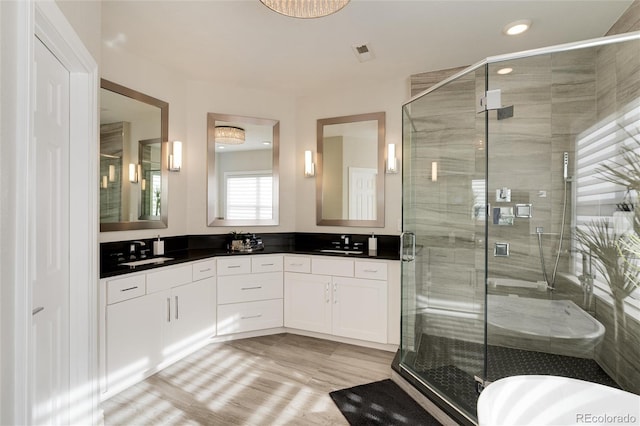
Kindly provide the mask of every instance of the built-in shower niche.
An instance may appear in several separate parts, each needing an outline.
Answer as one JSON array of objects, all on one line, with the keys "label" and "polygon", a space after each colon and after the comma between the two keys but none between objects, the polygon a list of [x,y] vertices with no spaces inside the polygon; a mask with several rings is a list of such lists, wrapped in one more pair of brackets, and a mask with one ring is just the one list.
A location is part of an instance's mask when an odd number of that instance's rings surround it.
[{"label": "built-in shower niche", "polygon": [[[612,278],[613,265],[638,259],[624,256],[607,266],[604,255],[579,244],[577,236],[591,222],[603,223],[601,236],[617,234],[616,238],[601,238],[615,251],[621,235],[636,235],[637,215],[629,226],[630,209],[620,209],[638,201],[623,203],[628,189],[640,190],[640,182],[611,182],[601,176],[607,165],[624,164],[621,148],[640,141],[640,34],[490,58],[432,87],[406,104],[403,109],[403,232],[415,235],[416,256],[403,263],[401,373],[463,423],[476,422],[477,377],[481,381],[523,374],[558,375],[596,382],[640,394],[640,291],[628,274]],[[488,90],[500,90],[502,105],[513,105],[513,116],[499,121],[496,111],[477,112],[478,99]],[[498,75],[496,70],[507,67],[514,69],[510,74]],[[438,162],[437,176],[432,175],[432,163]]]}]

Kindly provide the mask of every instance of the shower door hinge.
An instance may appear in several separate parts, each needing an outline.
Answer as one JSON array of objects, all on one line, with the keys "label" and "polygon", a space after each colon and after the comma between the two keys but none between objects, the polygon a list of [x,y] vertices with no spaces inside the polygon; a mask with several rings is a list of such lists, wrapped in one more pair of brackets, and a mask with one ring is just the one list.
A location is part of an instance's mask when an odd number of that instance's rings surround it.
[{"label": "shower door hinge", "polygon": [[499,89],[492,90],[486,91],[484,96],[480,97],[478,105],[478,113],[490,110],[497,110],[502,108],[501,95],[501,90]]},{"label": "shower door hinge", "polygon": [[490,384],[491,384],[491,381],[485,380],[478,376],[474,376],[474,378],[476,385],[476,391],[478,395]]}]

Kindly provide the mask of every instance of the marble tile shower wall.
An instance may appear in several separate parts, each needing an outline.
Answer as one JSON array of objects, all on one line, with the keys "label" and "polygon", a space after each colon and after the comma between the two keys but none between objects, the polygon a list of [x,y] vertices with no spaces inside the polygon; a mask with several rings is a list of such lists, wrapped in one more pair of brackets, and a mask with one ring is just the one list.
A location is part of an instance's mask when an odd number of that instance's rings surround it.
[{"label": "marble tile shower wall", "polygon": [[[418,296],[415,309],[422,314],[415,315],[415,329],[429,334],[452,337],[478,342],[483,341],[483,326],[481,315],[484,290],[482,275],[484,268],[484,222],[473,217],[476,194],[470,189],[471,181],[484,179],[485,172],[484,149],[484,119],[475,112],[476,99],[484,90],[484,69],[468,74],[432,92],[427,97],[411,104],[412,130],[410,171],[413,193],[406,196],[406,201],[412,205],[404,211],[412,212],[413,216],[404,218],[409,227],[416,230],[417,244],[415,275],[419,277],[415,291]],[[431,314],[427,307],[447,309],[451,307],[466,314],[461,317]],[[437,162],[437,180],[432,175],[433,162]]]},{"label": "marble tile shower wall", "polygon": [[[415,325],[415,331],[480,342],[484,339],[483,324],[473,314],[482,313],[484,260],[484,228],[481,221],[471,219],[474,193],[470,190],[470,181],[484,179],[484,149],[488,149],[488,202],[494,207],[530,202],[533,206],[533,218],[516,218],[512,226],[489,225],[487,239],[490,252],[494,242],[510,242],[510,257],[488,256],[488,276],[516,278],[535,282],[543,279],[536,228],[543,227],[543,248],[547,273],[551,276],[562,227],[562,210],[565,185],[562,172],[562,155],[568,151],[570,158],[569,176],[573,175],[573,164],[576,138],[581,132],[640,97],[640,49],[637,42],[619,44],[519,59],[489,66],[489,89],[502,89],[502,105],[514,105],[514,117],[498,121],[494,112],[490,112],[488,147],[484,138],[484,124],[475,111],[475,101],[484,90],[484,72],[472,72],[412,103],[411,110],[413,131],[410,152],[417,159],[408,170],[414,192],[407,197],[415,212],[414,217],[404,217],[408,225],[416,229],[418,250],[414,273],[418,278],[415,291],[417,295]],[[624,320],[624,331],[616,342],[612,332],[614,317],[610,304],[599,299],[589,310],[607,329],[605,340],[596,356],[598,363],[625,389],[640,393],[640,324],[628,315]],[[564,238],[558,271],[571,274],[574,258],[571,252],[572,182],[568,182]],[[582,306],[583,292],[578,286],[559,277],[555,297],[568,298]],[[421,309],[421,300],[432,306],[451,307],[471,314],[465,317],[449,317],[430,314]],[[503,187],[511,188],[511,203],[496,203],[495,190]],[[548,297],[544,291],[519,289],[505,291],[533,297]],[[439,161],[439,181],[431,181],[431,161]],[[514,73],[498,77],[494,71],[505,66],[514,68]]]}]

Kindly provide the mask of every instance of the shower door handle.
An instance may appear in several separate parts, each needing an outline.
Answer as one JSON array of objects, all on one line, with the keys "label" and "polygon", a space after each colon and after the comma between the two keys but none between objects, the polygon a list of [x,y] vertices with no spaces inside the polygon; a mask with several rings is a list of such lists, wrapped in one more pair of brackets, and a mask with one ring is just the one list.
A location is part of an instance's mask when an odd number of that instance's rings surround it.
[{"label": "shower door handle", "polygon": [[[402,232],[400,239],[400,257],[402,261],[410,262],[415,260],[416,248],[416,235],[412,232]],[[405,243],[407,243],[407,248],[406,250]]]}]

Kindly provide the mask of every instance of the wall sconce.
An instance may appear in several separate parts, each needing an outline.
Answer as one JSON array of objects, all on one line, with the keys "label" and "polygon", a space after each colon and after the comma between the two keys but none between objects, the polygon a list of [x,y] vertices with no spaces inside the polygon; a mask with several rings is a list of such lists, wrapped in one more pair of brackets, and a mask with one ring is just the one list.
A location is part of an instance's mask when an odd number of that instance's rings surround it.
[{"label": "wall sconce", "polygon": [[108,177],[107,175],[103,175],[101,179],[101,188],[106,189],[108,186]]},{"label": "wall sconce", "polygon": [[115,165],[109,165],[108,168],[108,181],[111,182],[115,182],[116,180],[116,178]]},{"label": "wall sconce", "polygon": [[304,176],[307,177],[311,177],[315,176],[315,165],[313,162],[312,151],[308,150],[305,151],[304,164]]},{"label": "wall sconce", "polygon": [[182,141],[172,141],[172,148],[169,157],[169,171],[178,172],[181,170],[182,164]]},{"label": "wall sconce", "polygon": [[129,181],[132,183],[138,183],[139,181],[139,167],[137,164],[131,163],[129,165]]},{"label": "wall sconce", "polygon": [[436,182],[438,179],[438,162],[436,161],[432,161],[431,165],[432,167],[431,174],[431,178],[433,182]]},{"label": "wall sconce", "polygon": [[396,155],[395,144],[387,144],[387,156],[386,169],[386,173],[391,174],[398,173],[397,160]]}]

